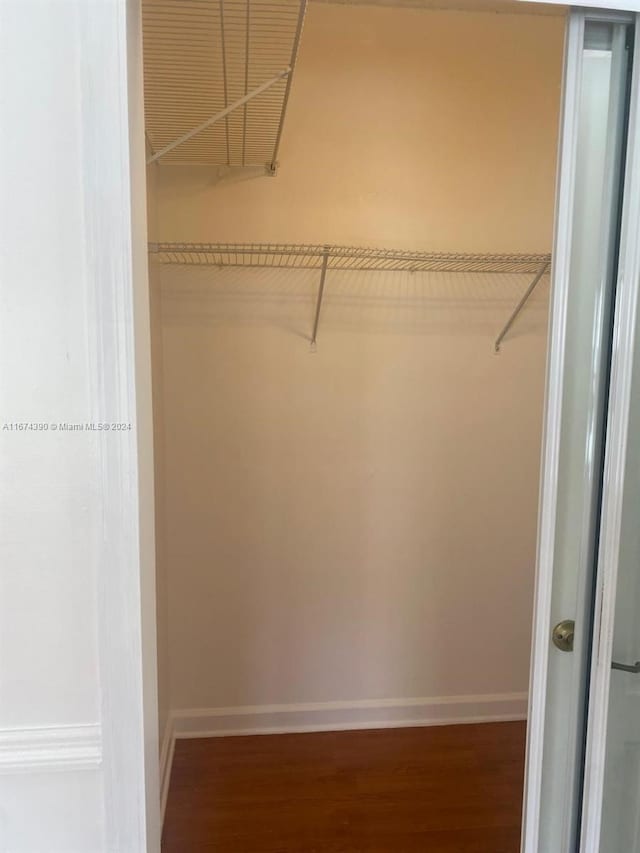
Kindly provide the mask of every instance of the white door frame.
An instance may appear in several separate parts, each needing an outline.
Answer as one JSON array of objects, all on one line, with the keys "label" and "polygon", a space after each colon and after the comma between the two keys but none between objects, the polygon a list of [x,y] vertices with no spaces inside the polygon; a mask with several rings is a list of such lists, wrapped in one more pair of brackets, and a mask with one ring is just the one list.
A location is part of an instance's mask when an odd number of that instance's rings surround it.
[{"label": "white door frame", "polygon": [[564,386],[571,248],[580,93],[577,82],[580,78],[584,23],[583,18],[572,16],[567,22],[560,145],[558,163],[554,244],[552,258],[552,279],[545,407],[545,421],[542,445],[541,476],[532,653],[531,660],[523,822],[523,853],[537,853],[539,846],[539,829],[538,818],[541,809],[546,700],[549,663],[549,646],[558,492],[558,477],[562,424],[561,416]]},{"label": "white door frame", "polygon": [[98,624],[101,696],[106,850],[160,853],[160,833],[155,592],[154,492],[146,197],[141,7],[139,0],[110,0],[98,3],[79,3],[78,60],[81,64],[83,116],[87,287],[95,318],[93,421],[134,425],[132,430],[100,442],[102,479],[98,485],[103,515],[103,536],[99,557]]}]

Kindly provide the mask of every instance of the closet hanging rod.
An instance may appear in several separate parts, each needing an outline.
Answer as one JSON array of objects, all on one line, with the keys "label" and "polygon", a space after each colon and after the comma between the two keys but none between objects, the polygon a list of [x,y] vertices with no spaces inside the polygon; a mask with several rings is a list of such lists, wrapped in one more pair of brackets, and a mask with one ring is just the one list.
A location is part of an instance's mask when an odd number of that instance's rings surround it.
[{"label": "closet hanging rod", "polygon": [[149,250],[158,262],[168,264],[211,266],[240,266],[321,269],[326,259],[326,269],[381,271],[537,274],[543,264],[549,265],[550,254],[427,252],[332,245],[245,243],[172,243],[149,243]]}]

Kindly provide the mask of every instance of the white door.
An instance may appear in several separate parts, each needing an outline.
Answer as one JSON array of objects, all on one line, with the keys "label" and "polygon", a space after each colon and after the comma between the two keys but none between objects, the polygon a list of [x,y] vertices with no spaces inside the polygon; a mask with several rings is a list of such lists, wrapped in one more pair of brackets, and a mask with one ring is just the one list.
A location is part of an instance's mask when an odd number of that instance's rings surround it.
[{"label": "white door", "polygon": [[[629,335],[628,361],[613,378],[612,394],[618,394],[617,407],[611,414],[618,422],[610,427],[619,431],[619,438],[607,461],[607,475],[603,497],[603,534],[599,565],[599,609],[602,615],[596,633],[592,685],[593,698],[589,726],[583,851],[608,853],[640,853],[640,618],[640,440],[640,355],[636,307],[638,270],[630,300],[624,307],[627,318],[636,318]],[[631,379],[627,388],[618,387]]]},{"label": "white door", "polygon": [[602,500],[602,524],[597,572],[585,780],[581,853],[637,853],[640,849],[640,618],[640,369],[640,331],[638,309],[640,281],[640,112],[635,94],[640,87],[640,61],[635,64],[633,84],[634,93],[630,122],[611,371],[609,414]]},{"label": "white door", "polygon": [[599,506],[604,447],[612,313],[615,288],[629,94],[633,16],[572,11],[567,31],[563,115],[553,275],[554,292],[551,321],[547,405],[540,519],[536,616],[529,725],[524,843],[525,853],[569,853],[577,844],[582,785],[585,715],[591,641],[594,571],[599,532]]}]

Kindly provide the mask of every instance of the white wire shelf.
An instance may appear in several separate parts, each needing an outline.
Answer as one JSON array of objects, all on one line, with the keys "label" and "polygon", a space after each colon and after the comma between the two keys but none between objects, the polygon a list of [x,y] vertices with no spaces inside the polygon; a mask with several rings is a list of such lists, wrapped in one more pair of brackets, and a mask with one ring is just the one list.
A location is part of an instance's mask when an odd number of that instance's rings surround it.
[{"label": "white wire shelf", "polygon": [[190,265],[272,267],[315,269],[325,269],[387,271],[507,273],[536,274],[543,265],[548,266],[551,258],[549,254],[482,254],[426,252],[328,245],[269,244],[251,243],[235,244],[227,243],[151,243],[149,249],[159,263]]},{"label": "white wire shelf", "polygon": [[[171,149],[161,155],[163,163],[244,166],[263,164],[275,169],[305,12],[306,0],[142,0],[146,134],[152,157],[166,148]],[[173,147],[176,141],[248,96],[246,102]]]},{"label": "white wire shelf", "polygon": [[319,283],[311,342],[311,347],[315,350],[327,274],[331,270],[397,272],[472,273],[534,276],[494,341],[494,351],[499,352],[502,343],[539,283],[550,270],[551,255],[547,253],[523,254],[490,254],[419,252],[414,251],[329,245],[240,243],[171,243],[149,243],[149,251],[156,261],[163,264],[191,266],[311,269],[320,271]]}]

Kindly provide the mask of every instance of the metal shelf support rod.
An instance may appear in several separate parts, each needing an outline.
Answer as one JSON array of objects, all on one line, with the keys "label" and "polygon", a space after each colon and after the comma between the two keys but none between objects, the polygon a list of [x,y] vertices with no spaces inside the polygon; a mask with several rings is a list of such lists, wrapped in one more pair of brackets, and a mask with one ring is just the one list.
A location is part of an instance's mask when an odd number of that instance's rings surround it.
[{"label": "metal shelf support rod", "polygon": [[233,111],[242,106],[291,74],[291,68],[287,68],[279,73],[274,77],[254,89],[216,114],[160,150],[147,159],[147,165],[158,160],[177,147],[224,118]]},{"label": "metal shelf support rod", "polygon": [[290,65],[292,73],[288,76],[277,133],[272,156],[268,169],[270,174],[275,175],[277,167],[277,161],[284,124],[293,78],[293,72],[295,68],[304,19],[306,11],[307,0],[301,0],[295,36],[292,48]]},{"label": "metal shelf support rod", "polygon": [[316,347],[317,335],[325,285],[325,284],[329,255],[328,250],[325,250],[322,263],[320,281],[316,305],[315,316],[311,344],[312,349]]},{"label": "metal shelf support rod", "polygon": [[503,340],[527,302],[550,265],[547,259],[541,266],[521,299],[515,308],[505,325],[496,339],[494,347],[496,353],[500,352],[500,346]]}]

